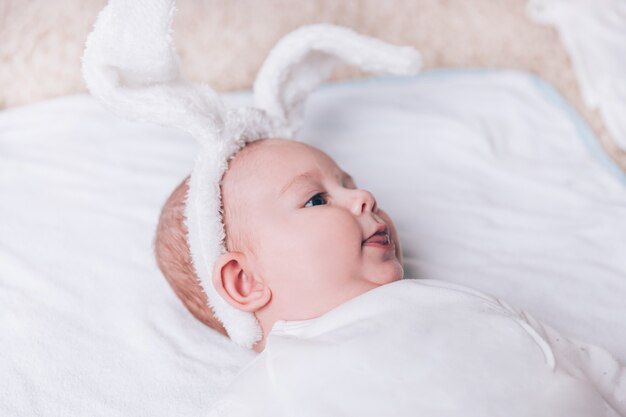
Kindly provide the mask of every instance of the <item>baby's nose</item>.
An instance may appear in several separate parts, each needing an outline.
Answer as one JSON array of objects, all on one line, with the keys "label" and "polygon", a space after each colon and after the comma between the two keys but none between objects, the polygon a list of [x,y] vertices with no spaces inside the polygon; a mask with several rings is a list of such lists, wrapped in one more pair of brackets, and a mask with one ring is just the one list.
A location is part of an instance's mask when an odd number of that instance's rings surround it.
[{"label": "baby's nose", "polygon": [[372,193],[366,190],[358,189],[352,191],[354,194],[354,199],[352,205],[352,210],[355,215],[359,215],[365,212],[371,211],[372,212],[376,212],[377,208],[377,203],[375,198]]}]

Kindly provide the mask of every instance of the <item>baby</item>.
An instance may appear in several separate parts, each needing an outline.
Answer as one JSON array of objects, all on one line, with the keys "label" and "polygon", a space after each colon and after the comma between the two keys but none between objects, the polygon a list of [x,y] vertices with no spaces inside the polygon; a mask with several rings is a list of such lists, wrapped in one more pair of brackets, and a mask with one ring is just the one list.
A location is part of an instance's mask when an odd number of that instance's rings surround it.
[{"label": "baby", "polygon": [[[370,192],[358,188],[351,177],[321,150],[292,140],[262,139],[247,145],[231,159],[221,185],[227,251],[216,260],[212,280],[220,295],[235,308],[255,314],[264,336],[253,348],[261,354],[237,376],[211,414],[218,416],[397,415],[611,416],[626,414],[626,376],[623,367],[601,348],[573,343],[546,326],[488,296],[463,287],[430,280],[403,280],[401,253],[394,224]],[[163,209],[156,238],[158,264],[176,293],[199,320],[225,334],[224,329],[213,316],[195,276],[187,247],[183,213],[186,183],[176,189]]]}]

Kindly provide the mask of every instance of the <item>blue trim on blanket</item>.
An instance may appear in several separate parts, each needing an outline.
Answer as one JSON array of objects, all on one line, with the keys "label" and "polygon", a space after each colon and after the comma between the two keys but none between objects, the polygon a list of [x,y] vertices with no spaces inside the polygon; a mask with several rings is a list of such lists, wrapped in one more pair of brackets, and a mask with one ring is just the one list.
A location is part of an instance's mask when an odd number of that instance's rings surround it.
[{"label": "blue trim on blanket", "polygon": [[551,85],[537,76],[531,75],[530,77],[544,95],[548,99],[556,106],[560,108],[570,119],[574,125],[579,137],[591,155],[597,162],[626,187],[626,174],[607,154],[596,135],[584,119],[558,91]]},{"label": "blue trim on blanket", "polygon": [[437,78],[461,75],[473,75],[482,76],[504,72],[515,73],[528,78],[532,82],[548,101],[561,110],[572,122],[580,140],[593,158],[610,174],[626,187],[626,174],[607,154],[593,131],[584,119],[560,93],[550,84],[534,74],[517,70],[505,70],[474,68],[464,69],[437,69],[425,71],[415,76],[385,76],[332,82],[324,84],[321,88],[335,88],[345,86],[360,86],[370,84],[389,84],[411,82],[421,78],[433,77]]}]

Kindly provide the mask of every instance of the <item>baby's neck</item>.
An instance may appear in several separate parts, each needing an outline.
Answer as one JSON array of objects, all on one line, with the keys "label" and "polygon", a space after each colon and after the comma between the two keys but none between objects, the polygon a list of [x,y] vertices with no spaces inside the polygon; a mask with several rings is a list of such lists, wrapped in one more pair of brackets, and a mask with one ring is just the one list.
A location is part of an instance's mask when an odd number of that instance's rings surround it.
[{"label": "baby's neck", "polygon": [[271,302],[255,312],[255,316],[261,327],[263,335],[262,339],[253,346],[253,350],[259,353],[263,351],[266,344],[267,337],[275,323],[280,320],[303,320],[316,318],[325,314],[329,311],[351,299],[380,286],[383,284],[363,280],[361,281],[356,281],[354,285],[351,285],[348,291],[345,291],[345,296],[334,305],[329,306],[319,311],[311,317],[303,317],[291,319],[285,318],[285,314],[282,310],[278,312],[276,308]]}]

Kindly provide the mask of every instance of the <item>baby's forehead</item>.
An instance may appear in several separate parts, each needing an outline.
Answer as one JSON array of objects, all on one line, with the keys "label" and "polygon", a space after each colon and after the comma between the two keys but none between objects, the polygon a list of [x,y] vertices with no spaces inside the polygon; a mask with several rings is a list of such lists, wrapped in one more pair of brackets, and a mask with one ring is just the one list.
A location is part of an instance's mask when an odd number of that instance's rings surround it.
[{"label": "baby's forehead", "polygon": [[266,198],[276,198],[281,195],[280,190],[293,179],[307,172],[324,172],[339,176],[343,172],[331,158],[321,150],[306,144],[292,140],[282,139],[264,139],[251,143],[245,147],[229,161],[229,167],[224,176],[222,184],[222,195],[225,205],[232,204],[245,204]]},{"label": "baby's forehead", "polygon": [[289,177],[301,174],[306,167],[334,171],[339,170],[335,161],[322,151],[309,145],[292,140],[282,139],[263,139],[246,145],[230,162],[224,179],[230,182],[241,183],[247,180],[260,185],[267,183],[272,186],[277,180],[289,180]]},{"label": "baby's forehead", "polygon": [[294,140],[286,139],[279,139],[273,138],[271,139],[262,139],[249,143],[236,154],[233,159],[240,162],[256,159],[269,159],[280,158],[285,155],[307,155],[325,159],[331,159],[329,156],[319,149],[305,143]]}]

